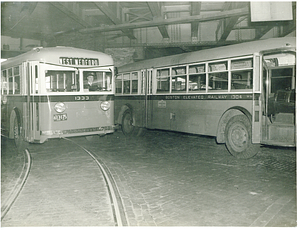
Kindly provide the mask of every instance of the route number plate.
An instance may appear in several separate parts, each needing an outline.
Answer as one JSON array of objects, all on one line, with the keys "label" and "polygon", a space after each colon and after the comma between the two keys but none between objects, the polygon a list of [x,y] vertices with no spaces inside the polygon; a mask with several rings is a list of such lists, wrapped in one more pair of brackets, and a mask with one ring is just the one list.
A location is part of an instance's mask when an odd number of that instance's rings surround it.
[{"label": "route number plate", "polygon": [[54,121],[63,121],[67,120],[67,114],[54,114],[53,117]]}]

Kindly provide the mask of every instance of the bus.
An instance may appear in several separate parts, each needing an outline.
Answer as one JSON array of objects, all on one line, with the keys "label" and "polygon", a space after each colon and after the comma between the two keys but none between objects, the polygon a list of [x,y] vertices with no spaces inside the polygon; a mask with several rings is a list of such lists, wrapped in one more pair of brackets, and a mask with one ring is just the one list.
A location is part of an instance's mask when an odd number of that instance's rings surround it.
[{"label": "bus", "polygon": [[216,137],[216,143],[225,143],[230,154],[238,158],[248,158],[253,156],[258,152],[261,145],[282,146],[295,146],[295,99],[296,77],[296,37],[283,37],[242,43],[152,59],[129,64],[119,67],[115,85],[115,124],[121,128],[124,134],[128,136],[139,135],[146,129],[154,129],[172,131]]},{"label": "bus", "polygon": [[103,135],[114,132],[114,67],[112,57],[104,53],[93,51],[69,47],[49,47],[47,48],[37,47],[28,52],[9,59],[1,63],[1,126],[2,133],[15,140],[17,147],[20,148],[26,143],[42,143],[51,138],[58,138],[76,136]]}]

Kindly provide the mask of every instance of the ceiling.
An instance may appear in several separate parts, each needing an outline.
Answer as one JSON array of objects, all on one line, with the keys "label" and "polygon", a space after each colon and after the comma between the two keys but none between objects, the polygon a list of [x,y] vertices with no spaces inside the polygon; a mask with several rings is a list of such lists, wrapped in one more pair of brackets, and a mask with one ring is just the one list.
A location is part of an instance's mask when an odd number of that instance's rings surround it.
[{"label": "ceiling", "polygon": [[63,45],[102,51],[108,48],[116,48],[133,47],[144,50],[151,50],[153,54],[159,49],[161,55],[172,53],[184,52],[241,42],[261,39],[265,37],[282,37],[294,32],[296,28],[296,2],[291,3],[292,20],[272,20],[261,22],[251,22],[251,2],[232,2],[206,1],[200,2],[192,1],[172,2],[168,1],[164,2],[143,1],[119,2],[89,2],[85,1],[77,2],[42,2],[28,2],[1,2],[1,35],[19,40],[19,49],[6,49],[1,44],[2,56],[10,56],[15,52],[23,52],[27,48],[34,45],[32,40],[37,41],[43,46],[54,46]]}]

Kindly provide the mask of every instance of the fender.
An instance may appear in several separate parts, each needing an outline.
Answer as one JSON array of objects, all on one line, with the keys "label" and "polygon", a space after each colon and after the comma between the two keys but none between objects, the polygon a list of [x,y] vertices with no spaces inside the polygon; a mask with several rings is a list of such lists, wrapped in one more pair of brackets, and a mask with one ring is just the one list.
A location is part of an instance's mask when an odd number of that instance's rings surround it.
[{"label": "fender", "polygon": [[225,129],[226,125],[230,119],[234,116],[242,114],[246,115],[250,122],[251,124],[252,120],[252,117],[249,111],[246,109],[242,107],[238,106],[234,107],[233,107],[226,110],[221,117],[218,124],[218,127],[216,135],[216,139],[217,143],[225,143]]},{"label": "fender", "polygon": [[131,105],[127,104],[126,104],[124,105],[123,105],[118,115],[117,124],[122,124],[122,120],[124,112],[129,109],[132,113],[133,109]]}]

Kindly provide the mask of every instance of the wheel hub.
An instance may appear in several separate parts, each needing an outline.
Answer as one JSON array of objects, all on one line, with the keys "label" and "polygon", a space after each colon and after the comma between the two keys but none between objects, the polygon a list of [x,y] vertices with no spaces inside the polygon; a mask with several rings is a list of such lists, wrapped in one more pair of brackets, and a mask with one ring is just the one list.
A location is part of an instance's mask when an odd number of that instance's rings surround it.
[{"label": "wheel hub", "polygon": [[246,130],[243,129],[245,128],[238,126],[234,128],[231,135],[231,138],[234,145],[239,148],[243,148],[246,145],[247,141],[247,134]]}]

